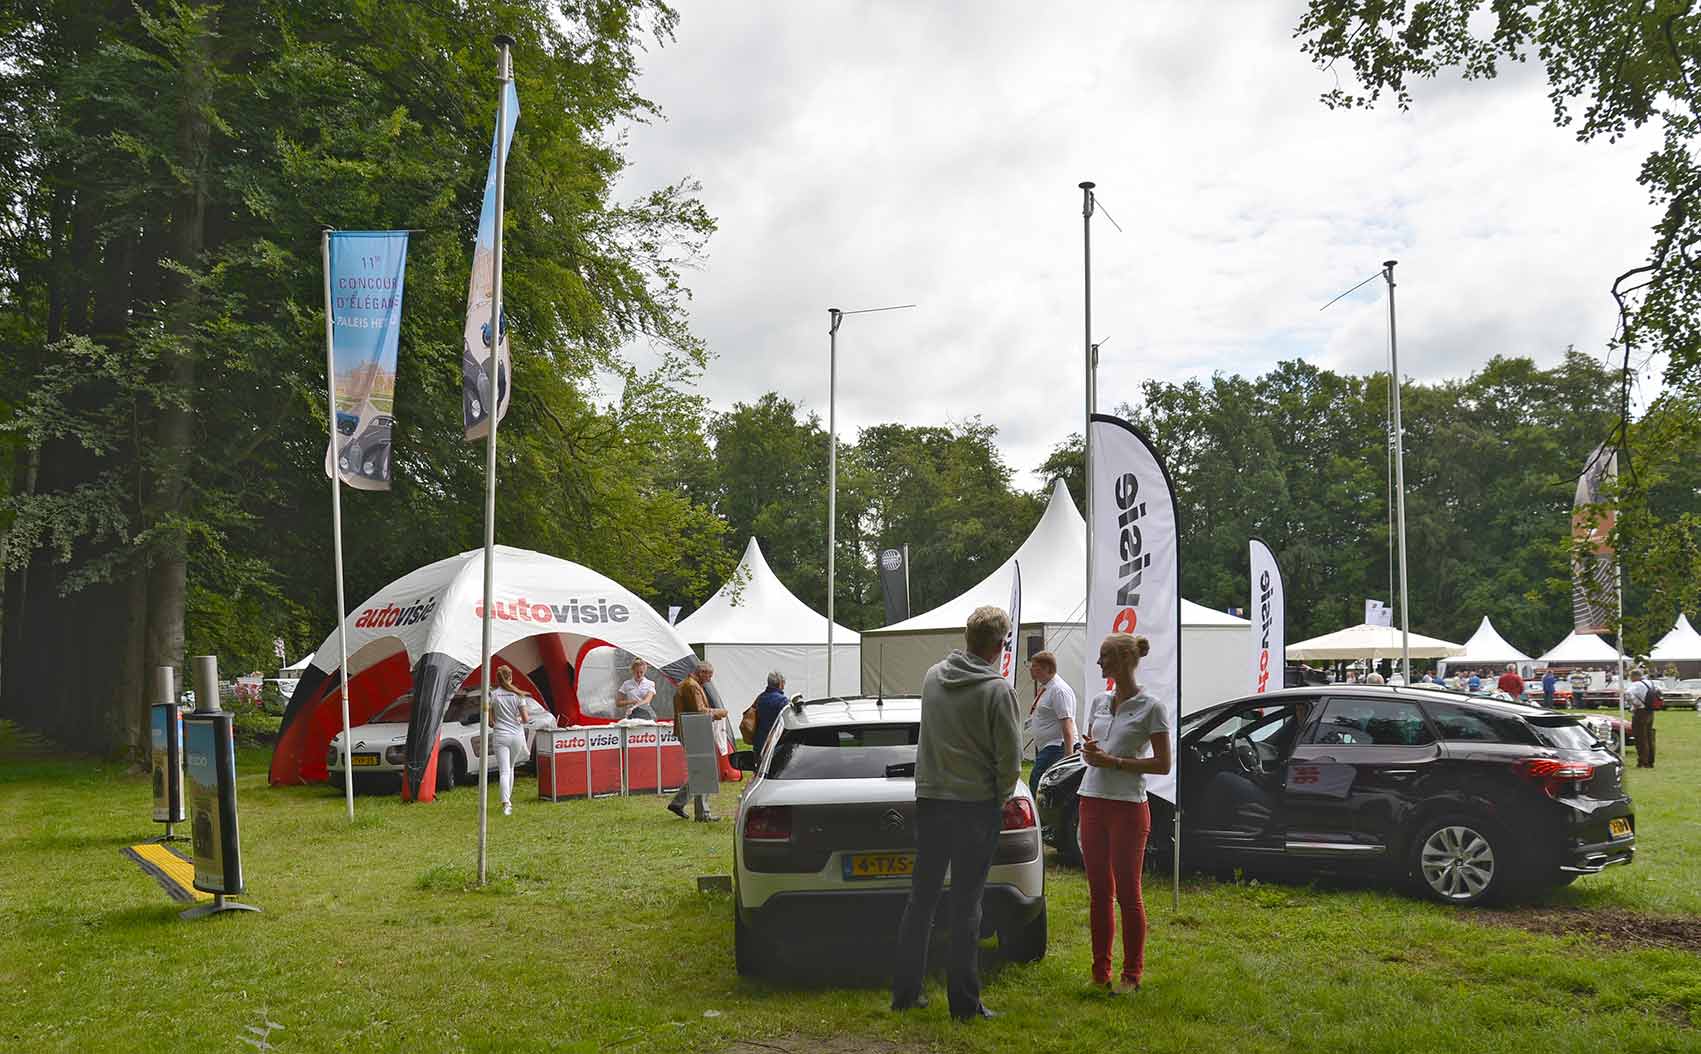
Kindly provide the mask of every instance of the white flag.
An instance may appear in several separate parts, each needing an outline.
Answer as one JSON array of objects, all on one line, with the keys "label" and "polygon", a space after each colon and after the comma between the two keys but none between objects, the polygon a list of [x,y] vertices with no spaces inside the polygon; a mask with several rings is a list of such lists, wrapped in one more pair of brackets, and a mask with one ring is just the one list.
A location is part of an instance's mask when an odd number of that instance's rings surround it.
[{"label": "white flag", "polygon": [[[1173,743],[1179,708],[1180,656],[1180,610],[1177,520],[1173,489],[1163,463],[1147,439],[1129,423],[1117,417],[1095,414],[1091,419],[1094,570],[1088,593],[1085,683],[1089,700],[1109,690],[1096,665],[1100,642],[1111,632],[1136,633],[1147,637],[1151,648],[1137,670],[1140,685],[1166,709]],[[1175,802],[1176,780],[1173,765],[1171,773],[1147,776],[1147,789],[1165,800]]]},{"label": "white flag", "polygon": [[1369,599],[1365,600],[1365,624],[1388,627],[1393,626],[1393,614],[1390,606],[1378,600]]},{"label": "white flag", "polygon": [[1017,650],[1020,631],[1021,597],[1021,576],[1019,562],[1014,562],[1013,567],[1013,579],[1010,603],[1007,612],[1010,619],[1010,628],[1005,638],[999,664],[1000,674],[1014,691],[1016,676]]},{"label": "white flag", "polygon": [[1262,540],[1254,538],[1249,541],[1252,627],[1252,682],[1254,695],[1284,688],[1285,680],[1285,602],[1283,582],[1278,563],[1272,551]]}]

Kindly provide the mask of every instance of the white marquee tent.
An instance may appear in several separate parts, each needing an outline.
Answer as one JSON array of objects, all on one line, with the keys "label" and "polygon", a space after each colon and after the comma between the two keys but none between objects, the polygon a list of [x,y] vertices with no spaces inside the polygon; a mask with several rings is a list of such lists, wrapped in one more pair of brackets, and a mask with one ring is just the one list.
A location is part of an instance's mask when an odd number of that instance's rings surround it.
[{"label": "white marquee tent", "polygon": [[856,695],[859,682],[859,634],[835,623],[833,633],[833,686],[827,684],[827,620],[798,599],[772,572],[755,539],[751,538],[735,573],[714,596],[676,626],[677,632],[715,666],[715,683],[725,703],[734,714],[740,713],[765,688],[767,672],[777,669],[787,677],[786,693],[813,698],[837,694]]},{"label": "white marquee tent", "polygon": [[[1310,661],[1368,659],[1399,659],[1402,655],[1402,633],[1397,627],[1376,625],[1365,623],[1288,645],[1287,659]],[[1410,633],[1408,655],[1415,659],[1437,659],[1460,655],[1464,646],[1416,633]]]},{"label": "white marquee tent", "polygon": [[1574,631],[1552,649],[1541,656],[1538,661],[1549,665],[1572,666],[1616,666],[1619,658],[1616,648],[1608,644],[1597,634],[1581,634]]},{"label": "white marquee tent", "polygon": [[1649,652],[1648,658],[1651,663],[1663,664],[1701,663],[1701,635],[1691,625],[1686,616],[1680,613],[1673,628]]},{"label": "white marquee tent", "polygon": [[1466,643],[1461,654],[1443,660],[1439,665],[1443,671],[1448,667],[1487,668],[1503,668],[1505,664],[1529,665],[1533,660],[1509,643],[1494,629],[1489,618],[1484,616],[1478,629]]},{"label": "white marquee tent", "polygon": [[[1058,655],[1060,673],[1080,699],[1083,694],[1086,525],[1062,481],[1058,480],[1039,523],[1015,553],[985,579],[952,600],[894,625],[865,631],[862,638],[862,690],[865,694],[915,695],[927,669],[953,649],[962,647],[964,626],[971,611],[982,605],[1008,607],[1014,563],[1020,562],[1022,580],[1022,619],[1019,650],[1023,658],[1044,647]],[[1190,712],[1252,690],[1250,622],[1182,600],[1182,713]],[[1033,691],[1024,660],[1018,667],[1017,693],[1020,700],[1031,700]]]}]

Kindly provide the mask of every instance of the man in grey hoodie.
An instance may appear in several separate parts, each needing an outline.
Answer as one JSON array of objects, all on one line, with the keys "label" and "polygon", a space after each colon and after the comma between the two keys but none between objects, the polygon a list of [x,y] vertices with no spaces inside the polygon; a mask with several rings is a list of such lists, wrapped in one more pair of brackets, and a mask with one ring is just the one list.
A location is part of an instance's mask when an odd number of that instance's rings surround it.
[{"label": "man in grey hoodie", "polygon": [[922,992],[930,933],[949,864],[952,881],[950,893],[950,947],[947,985],[950,1014],[960,1022],[995,1016],[981,1002],[977,955],[984,888],[1001,826],[1003,804],[1013,793],[1020,774],[1020,718],[1014,693],[995,668],[1010,623],[1000,608],[986,606],[970,614],[965,631],[966,650],[956,650],[926,673],[921,690],[921,718],[915,775],[917,856],[910,892],[901,923],[892,998],[895,1011],[927,1005]]}]

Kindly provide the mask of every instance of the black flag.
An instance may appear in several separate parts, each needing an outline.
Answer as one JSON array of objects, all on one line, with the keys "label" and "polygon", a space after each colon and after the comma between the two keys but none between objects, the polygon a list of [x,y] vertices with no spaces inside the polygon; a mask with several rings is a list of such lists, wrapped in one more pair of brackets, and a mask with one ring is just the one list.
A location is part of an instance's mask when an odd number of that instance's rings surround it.
[{"label": "black flag", "polygon": [[908,545],[881,550],[879,557],[879,574],[884,596],[885,610],[885,624],[890,625],[910,618]]}]

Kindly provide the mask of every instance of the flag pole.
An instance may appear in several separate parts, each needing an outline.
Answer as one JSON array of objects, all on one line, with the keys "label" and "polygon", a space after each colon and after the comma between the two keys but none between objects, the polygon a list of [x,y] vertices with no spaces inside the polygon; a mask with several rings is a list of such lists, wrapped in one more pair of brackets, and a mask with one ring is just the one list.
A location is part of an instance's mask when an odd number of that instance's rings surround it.
[{"label": "flag pole", "polygon": [[[1094,209],[1094,181],[1084,181],[1079,184],[1082,194],[1084,273],[1084,342],[1086,359],[1084,394],[1084,448],[1083,477],[1085,497],[1086,551],[1085,579],[1087,586],[1087,598],[1090,603],[1094,566],[1094,542],[1092,452],[1092,416],[1095,410],[1096,363],[1092,343],[1092,322],[1090,222]],[[1077,701],[1076,726],[1084,727],[1085,719],[1095,693],[1094,678],[1088,675],[1083,698]],[[1087,626],[1091,626],[1090,612],[1084,602],[1084,612]],[[1093,653],[1089,640],[1086,644],[1088,654]]]},{"label": "flag pole", "polygon": [[829,449],[828,538],[827,563],[827,643],[825,696],[834,696],[833,676],[835,603],[836,495],[836,336],[843,318],[843,313],[839,308],[829,308],[830,324],[829,421],[830,444]]},{"label": "flag pole", "polygon": [[492,259],[491,351],[487,373],[486,409],[489,429],[487,434],[483,597],[482,618],[480,735],[477,881],[481,887],[487,882],[488,778],[490,747],[490,713],[493,617],[495,488],[497,430],[499,417],[498,378],[502,365],[499,353],[502,336],[502,261],[508,85],[511,80],[510,50],[515,39],[505,34],[495,38],[499,53],[499,106],[496,125],[494,222]]},{"label": "flag pole", "polygon": [[334,557],[336,603],[338,630],[341,714],[343,738],[346,814],[351,821],[354,817],[353,782],[348,680],[348,657],[346,639],[346,614],[340,505],[340,465],[338,460],[333,311],[330,259],[330,228],[322,230],[322,263],[325,303],[325,335],[327,366]]},{"label": "flag pole", "polygon": [[1410,665],[1405,502],[1403,468],[1403,432],[1401,412],[1401,386],[1397,358],[1397,346],[1395,320],[1395,285],[1393,271],[1398,261],[1388,260],[1383,264],[1389,299],[1389,337],[1395,477],[1395,495],[1397,515],[1397,533],[1401,635],[1402,680],[1405,685],[1411,685]]}]

